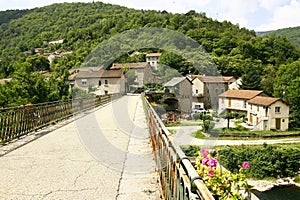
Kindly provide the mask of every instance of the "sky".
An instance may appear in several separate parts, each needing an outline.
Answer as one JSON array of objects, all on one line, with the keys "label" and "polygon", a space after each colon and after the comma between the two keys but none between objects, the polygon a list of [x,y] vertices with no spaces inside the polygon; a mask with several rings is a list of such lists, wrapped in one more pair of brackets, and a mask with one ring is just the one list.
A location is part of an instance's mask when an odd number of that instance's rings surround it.
[{"label": "sky", "polygon": [[[103,0],[101,2],[122,5],[131,8],[149,10],[158,10],[162,11],[165,10],[172,13],[185,13],[191,10],[195,10],[197,12],[205,12],[207,17],[210,17],[219,21],[223,21],[226,20],[245,28],[257,31],[266,31],[298,26],[300,26],[300,0]],[[80,1],[72,0],[0,0],[0,10],[19,9],[29,9],[57,3],[70,2],[91,2],[94,0],[78,0]]]}]

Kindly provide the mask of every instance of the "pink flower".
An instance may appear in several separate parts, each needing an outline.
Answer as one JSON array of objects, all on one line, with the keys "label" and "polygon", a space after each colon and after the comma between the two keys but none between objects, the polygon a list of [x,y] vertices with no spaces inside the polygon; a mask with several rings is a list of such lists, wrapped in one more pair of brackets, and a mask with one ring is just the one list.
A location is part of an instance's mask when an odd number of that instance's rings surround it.
[{"label": "pink flower", "polygon": [[214,176],[213,171],[211,170],[208,171],[208,176],[211,178],[215,177]]},{"label": "pink flower", "polygon": [[249,163],[248,162],[244,162],[242,166],[243,166],[244,169],[248,169],[249,167]]},{"label": "pink flower", "polygon": [[218,163],[218,161],[214,158],[210,158],[208,162],[207,163],[208,166],[212,167],[216,167]]},{"label": "pink flower", "polygon": [[204,155],[202,156],[206,158],[209,153],[210,152],[202,148],[201,150],[201,154]]},{"label": "pink flower", "polygon": [[202,165],[207,165],[207,164],[210,159],[206,157],[202,160]]}]

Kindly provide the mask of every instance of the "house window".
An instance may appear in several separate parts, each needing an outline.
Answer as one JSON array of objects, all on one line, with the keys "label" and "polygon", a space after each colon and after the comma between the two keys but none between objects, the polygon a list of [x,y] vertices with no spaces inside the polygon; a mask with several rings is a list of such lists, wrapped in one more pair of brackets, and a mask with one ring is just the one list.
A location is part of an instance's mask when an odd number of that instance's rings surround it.
[{"label": "house window", "polygon": [[250,104],[250,108],[252,111],[252,104]]},{"label": "house window", "polygon": [[87,79],[81,79],[81,84],[84,86],[88,85],[87,84]]},{"label": "house window", "polygon": [[99,80],[98,85],[99,86],[101,86],[101,80]]},{"label": "house window", "polygon": [[216,94],[218,94],[218,88],[216,88],[215,91]]},{"label": "house window", "polygon": [[198,94],[198,89],[197,90],[196,88],[195,93]]},{"label": "house window", "polygon": [[109,94],[108,93],[108,91],[105,91],[105,95]]},{"label": "house window", "polygon": [[225,92],[224,91],[223,87],[221,90],[221,93]]},{"label": "house window", "polygon": [[280,113],[280,107],[275,107],[275,113]]},{"label": "house window", "polygon": [[224,98],[221,98],[222,103],[224,103]]},{"label": "house window", "polygon": [[195,105],[195,109],[201,109],[201,105]]},{"label": "house window", "polygon": [[265,112],[265,117],[268,117],[268,107],[264,108],[266,109]]},{"label": "house window", "polygon": [[247,104],[246,100],[245,102],[244,100],[244,108],[246,108]]},{"label": "house window", "polygon": [[228,107],[231,107],[231,99],[229,97],[228,102]]},{"label": "house window", "polygon": [[108,80],[106,78],[104,81],[105,86],[106,85],[108,84]]}]

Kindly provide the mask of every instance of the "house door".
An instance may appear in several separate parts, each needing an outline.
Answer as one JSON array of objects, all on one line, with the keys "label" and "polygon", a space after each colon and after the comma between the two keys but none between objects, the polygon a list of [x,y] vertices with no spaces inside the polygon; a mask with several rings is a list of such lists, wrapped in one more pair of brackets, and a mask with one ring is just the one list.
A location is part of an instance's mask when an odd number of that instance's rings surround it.
[{"label": "house door", "polygon": [[281,129],[281,119],[280,118],[276,118],[276,129],[279,130]]},{"label": "house door", "polygon": [[253,117],[251,113],[250,115],[250,123],[252,126],[253,122]]}]

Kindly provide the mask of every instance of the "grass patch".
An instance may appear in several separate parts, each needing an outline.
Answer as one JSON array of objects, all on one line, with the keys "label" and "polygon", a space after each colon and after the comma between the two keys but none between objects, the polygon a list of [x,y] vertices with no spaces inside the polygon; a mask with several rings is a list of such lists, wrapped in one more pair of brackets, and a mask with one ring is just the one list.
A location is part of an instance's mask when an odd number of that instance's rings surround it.
[{"label": "grass patch", "polygon": [[200,139],[204,139],[207,137],[203,134],[202,130],[198,129],[200,130],[198,130],[195,132],[191,134],[196,138]]},{"label": "grass patch", "polygon": [[260,137],[264,138],[273,137],[284,137],[288,136],[292,137],[296,137],[300,136],[300,131],[296,130],[290,131],[251,131],[242,126],[238,125],[237,127],[233,128],[224,128],[214,129],[210,131],[210,135],[213,137]]},{"label": "grass patch", "polygon": [[176,130],[172,129],[168,129],[169,133],[172,135],[176,133]]},{"label": "grass patch", "polygon": [[296,176],[294,180],[296,183],[300,183],[300,175]]},{"label": "grass patch", "polygon": [[179,126],[198,126],[203,124],[202,120],[180,120],[180,121],[168,123],[165,124],[166,127]]}]

